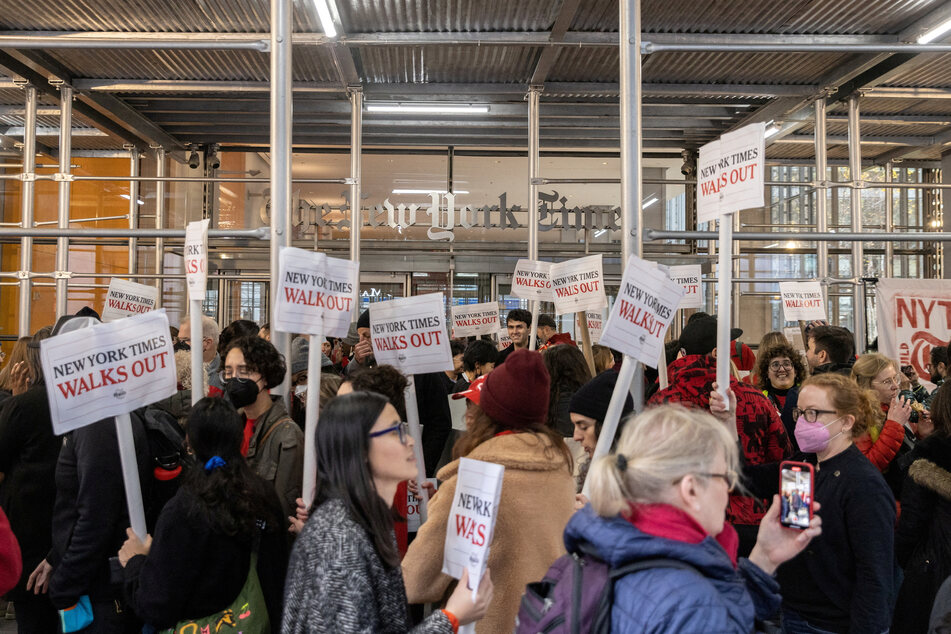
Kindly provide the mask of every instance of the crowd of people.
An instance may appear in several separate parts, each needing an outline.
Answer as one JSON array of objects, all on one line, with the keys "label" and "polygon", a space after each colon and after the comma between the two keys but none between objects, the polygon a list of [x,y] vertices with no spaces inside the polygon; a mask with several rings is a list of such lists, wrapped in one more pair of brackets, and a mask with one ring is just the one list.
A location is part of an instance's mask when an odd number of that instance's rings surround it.
[{"label": "crowd of people", "polygon": [[[500,350],[488,339],[451,340],[452,369],[409,377],[374,359],[368,310],[361,314],[345,338],[293,337],[289,360],[270,343],[271,327],[240,319],[224,327],[203,316],[200,339],[187,317],[172,332],[180,391],[131,415],[149,534],[143,538],[130,529],[115,427],[110,418],[59,436],[54,435],[40,355],[40,341],[98,322],[95,312],[85,309],[18,341],[0,371],[0,593],[6,593],[21,634],[67,632],[258,632],[455,632],[473,622],[477,632],[537,631],[520,618],[530,593],[543,592],[544,609],[561,610],[564,596],[553,591],[562,557],[597,562],[618,574],[608,581],[606,626],[612,632],[951,632],[951,406],[947,346],[931,349],[929,392],[915,372],[874,351],[856,355],[852,332],[829,324],[808,324],[800,351],[779,332],[766,334],[754,350],[731,331],[731,379],[723,397],[716,384],[717,319],[696,312],[667,348],[666,377],[646,373],[646,409],[637,415],[628,393],[611,453],[594,458],[624,358],[602,345],[583,351],[548,315],[538,317],[536,346],[530,345],[532,313],[517,308],[506,315],[510,346]],[[478,582],[444,573],[444,553],[462,457],[505,466],[485,575]],[[309,429],[306,415],[309,347],[318,345],[322,355],[318,423]],[[407,422],[406,386],[414,384],[425,474],[436,481],[417,482],[416,442]],[[305,437],[316,436],[317,488],[312,504],[302,500]],[[411,532],[406,522],[408,496],[429,496],[428,518]],[[780,480],[783,461],[805,463],[809,479]],[[204,376],[191,376],[191,346],[200,346]],[[463,429],[453,422],[452,400],[465,402]],[[170,451],[156,452],[155,430],[172,443]],[[271,393],[290,375],[289,400]]]}]

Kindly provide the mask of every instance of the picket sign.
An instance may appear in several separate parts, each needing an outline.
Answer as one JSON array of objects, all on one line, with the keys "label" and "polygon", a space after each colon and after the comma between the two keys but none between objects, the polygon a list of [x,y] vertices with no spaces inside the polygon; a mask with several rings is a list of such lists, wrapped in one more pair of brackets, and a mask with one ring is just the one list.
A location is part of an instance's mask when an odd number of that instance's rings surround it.
[{"label": "picket sign", "polygon": [[[414,495],[407,486],[407,532],[417,532],[422,523],[419,512],[420,502],[420,498]],[[437,478],[426,478],[425,481],[430,483],[435,486],[437,485]],[[421,492],[425,490],[420,487]]]},{"label": "picket sign", "polygon": [[555,314],[560,314],[590,310],[600,310],[607,306],[607,299],[604,291],[602,255],[598,254],[550,265],[552,288],[555,294],[554,302]]},{"label": "picket sign", "polygon": [[347,336],[354,306],[353,293],[359,274],[359,262],[328,257],[324,254],[291,247],[282,247],[279,254],[279,272],[277,298],[274,314],[273,328],[281,332],[310,334],[305,412],[305,436],[302,497],[308,508],[313,501],[316,490],[316,427],[318,419],[321,375],[321,344],[325,334],[336,337]]},{"label": "picket sign", "polygon": [[826,320],[826,314],[821,283],[817,281],[807,281],[805,282],[779,282],[781,298],[785,321],[799,321]]},{"label": "picket sign", "polygon": [[596,369],[593,356],[592,343],[592,338],[589,329],[587,311],[579,311],[576,315],[576,320],[580,328],[582,339],[582,349],[589,371],[593,377],[596,373]]},{"label": "picket sign", "polygon": [[452,306],[451,312],[452,318],[452,329],[453,337],[458,338],[470,336],[491,335],[496,333],[500,319],[498,302],[487,302],[485,303]]},{"label": "picket sign", "polygon": [[951,280],[941,279],[918,280],[881,278],[875,288],[879,338],[879,351],[890,359],[895,359],[902,365],[911,365],[919,377],[921,383],[930,382],[930,373],[927,366],[930,362],[930,353],[933,347],[946,345],[951,335]]},{"label": "picket sign", "polygon": [[101,316],[104,323],[111,322],[129,316],[145,313],[155,309],[159,290],[153,286],[145,285],[114,277],[110,282]]},{"label": "picket sign", "polygon": [[532,315],[529,334],[529,350],[536,350],[537,324],[540,310],[539,301],[554,301],[554,295],[551,282],[551,271],[552,263],[543,261],[522,258],[518,260],[513,274],[510,295],[517,297],[530,300],[530,308]]},{"label": "picket sign", "polygon": [[603,311],[586,311],[585,317],[592,345],[600,343],[600,340],[603,333],[604,321],[604,316]]},{"label": "picket sign", "polygon": [[698,163],[697,210],[698,223],[719,220],[719,254],[717,275],[718,317],[717,350],[717,368],[716,375],[719,391],[725,400],[729,382],[730,342],[729,338],[732,290],[732,235],[733,213],[744,209],[762,207],[764,203],[765,137],[765,123],[754,123],[727,134],[700,148]]},{"label": "picket sign", "polygon": [[673,266],[669,267],[669,275],[670,279],[684,287],[685,293],[678,307],[679,309],[698,308],[702,307],[701,286],[702,269],[700,264],[688,265]]},{"label": "picket sign", "polygon": [[461,579],[464,569],[469,571],[469,585],[474,601],[480,583],[487,567],[489,552],[498,516],[499,505],[505,468],[498,464],[466,458],[460,458],[455,490],[447,525],[442,572],[457,579]]},{"label": "picket sign", "polygon": [[[189,326],[191,335],[190,360],[192,381],[191,402],[194,406],[204,395],[200,387],[204,382],[197,379],[203,376],[203,329],[201,321],[202,311],[202,302],[205,296],[207,284],[208,234],[209,218],[188,223],[186,227],[185,246],[185,264],[189,303]],[[220,366],[224,365],[223,358]]]},{"label": "picket sign", "polygon": [[646,260],[631,255],[627,261],[618,294],[602,334],[601,340],[603,344],[652,367],[656,366],[658,358],[664,351],[664,337],[685,291],[681,285],[668,278],[665,272]]},{"label": "picket sign", "polygon": [[512,345],[511,339],[509,338],[508,333],[507,327],[501,327],[497,333],[498,339],[498,350],[501,351],[508,347]]},{"label": "picket sign", "polygon": [[[408,423],[413,440],[418,472],[417,482],[425,481],[426,473],[422,449],[421,434],[414,375],[451,370],[453,366],[452,355],[445,321],[444,296],[441,292],[414,297],[393,299],[369,304],[371,339],[377,363],[393,365],[410,379],[404,392]],[[420,517],[426,521],[428,500],[425,490],[421,489],[420,504]]]},{"label": "picket sign", "polygon": [[68,330],[40,342],[40,356],[48,387],[47,393],[54,434],[61,435],[96,422],[114,415],[129,516],[134,531],[144,542],[146,535],[144,510],[129,412],[175,394],[177,390],[177,380],[167,317],[164,308],[151,312],[103,324]]}]

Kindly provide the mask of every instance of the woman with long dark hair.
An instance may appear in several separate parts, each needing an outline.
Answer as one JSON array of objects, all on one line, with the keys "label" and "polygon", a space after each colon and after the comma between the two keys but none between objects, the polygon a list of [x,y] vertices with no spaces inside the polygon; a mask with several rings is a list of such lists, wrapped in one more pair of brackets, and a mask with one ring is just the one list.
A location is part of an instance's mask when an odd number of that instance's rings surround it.
[{"label": "woman with long dark hair", "polygon": [[[199,465],[187,474],[180,489],[164,508],[155,529],[155,536],[142,543],[129,528],[128,538],[118,555],[124,570],[126,598],[140,619],[157,628],[171,627],[183,620],[203,618],[225,609],[234,601],[252,575],[257,574],[273,633],[280,629],[283,582],[287,563],[287,545],[280,503],[272,486],[253,473],[241,453],[242,433],[238,413],[223,399],[205,397],[192,408],[187,422],[187,442]],[[257,552],[256,567],[252,568],[252,555]],[[245,627],[245,634],[255,631]]]},{"label": "woman with long dark hair", "polygon": [[328,632],[338,633],[361,632],[387,633],[408,632],[447,634],[482,617],[492,597],[493,587],[487,572],[474,602],[464,576],[443,610],[437,611],[412,630],[408,624],[406,595],[394,533],[392,501],[399,483],[417,475],[412,440],[394,407],[381,395],[361,391],[337,396],[322,412],[316,431],[317,463],[317,487],[312,513],[294,545],[285,591],[286,607],[281,631],[285,634]]},{"label": "woman with long dark hair", "polygon": [[573,424],[569,415],[569,404],[574,393],[592,378],[583,354],[575,345],[556,345],[544,351],[543,360],[550,377],[550,394],[547,421],[549,426],[557,431],[565,438],[571,438],[574,432]]}]

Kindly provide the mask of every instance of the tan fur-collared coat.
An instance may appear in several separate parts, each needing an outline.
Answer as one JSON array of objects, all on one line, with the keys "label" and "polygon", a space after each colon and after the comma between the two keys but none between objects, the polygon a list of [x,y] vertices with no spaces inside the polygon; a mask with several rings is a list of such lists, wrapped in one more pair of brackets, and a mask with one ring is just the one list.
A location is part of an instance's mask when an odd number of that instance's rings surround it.
[{"label": "tan fur-collared coat", "polygon": [[[475,626],[478,633],[512,632],[525,584],[541,580],[552,563],[564,553],[563,531],[573,512],[575,488],[569,468],[561,454],[547,437],[532,433],[518,433],[494,437],[475,448],[467,457],[503,465],[505,469],[495,532],[487,564],[494,584],[494,598],[485,617]],[[455,459],[436,474],[442,484],[428,506],[429,515],[403,560],[403,573],[409,603],[441,602],[447,597],[450,586],[455,580],[441,572],[447,525],[456,486],[459,461]]]}]

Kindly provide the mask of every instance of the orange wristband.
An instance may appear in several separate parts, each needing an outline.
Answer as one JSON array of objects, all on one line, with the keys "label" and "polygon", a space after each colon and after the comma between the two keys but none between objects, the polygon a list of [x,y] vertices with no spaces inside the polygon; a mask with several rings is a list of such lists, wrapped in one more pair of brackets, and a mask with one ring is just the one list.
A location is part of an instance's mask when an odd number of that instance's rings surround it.
[{"label": "orange wristband", "polygon": [[456,634],[458,633],[459,625],[459,621],[457,617],[451,612],[445,609],[440,610],[443,612],[449,621],[453,631]]}]

